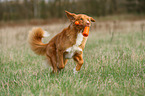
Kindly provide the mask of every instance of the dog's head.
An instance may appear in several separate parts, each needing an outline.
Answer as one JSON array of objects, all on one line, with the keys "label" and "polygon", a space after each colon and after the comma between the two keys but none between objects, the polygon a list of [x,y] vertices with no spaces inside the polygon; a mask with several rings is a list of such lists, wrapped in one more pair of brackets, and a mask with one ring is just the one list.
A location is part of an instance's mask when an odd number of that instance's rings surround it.
[{"label": "dog's head", "polygon": [[[82,30],[83,29],[87,26],[91,26],[91,22],[95,22],[95,20],[93,18],[83,14],[77,14],[71,13],[67,11],[65,11],[67,16],[70,20],[75,28],[79,29],[77,30]],[[77,26],[75,23],[77,20],[79,23]]]}]

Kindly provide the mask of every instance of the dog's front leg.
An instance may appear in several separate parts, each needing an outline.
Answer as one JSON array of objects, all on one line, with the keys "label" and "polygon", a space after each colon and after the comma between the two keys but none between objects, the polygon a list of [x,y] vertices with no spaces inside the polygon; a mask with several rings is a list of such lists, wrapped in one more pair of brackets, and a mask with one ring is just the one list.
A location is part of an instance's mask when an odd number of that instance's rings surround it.
[{"label": "dog's front leg", "polygon": [[57,50],[57,66],[59,70],[63,69],[65,66],[64,67],[63,56],[63,51]]},{"label": "dog's front leg", "polygon": [[77,54],[79,53],[75,54],[74,58],[73,58],[76,62],[77,63],[75,68],[74,69],[74,73],[80,70],[82,65],[83,65],[84,61],[83,60],[83,54]]}]

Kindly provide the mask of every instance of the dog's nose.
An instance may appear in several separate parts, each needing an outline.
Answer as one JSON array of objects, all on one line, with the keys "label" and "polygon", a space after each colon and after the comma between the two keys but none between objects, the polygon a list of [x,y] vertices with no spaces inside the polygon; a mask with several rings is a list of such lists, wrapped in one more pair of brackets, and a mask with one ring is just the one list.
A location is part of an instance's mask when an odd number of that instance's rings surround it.
[{"label": "dog's nose", "polygon": [[88,20],[86,23],[86,26],[89,26],[90,24],[90,22]]}]

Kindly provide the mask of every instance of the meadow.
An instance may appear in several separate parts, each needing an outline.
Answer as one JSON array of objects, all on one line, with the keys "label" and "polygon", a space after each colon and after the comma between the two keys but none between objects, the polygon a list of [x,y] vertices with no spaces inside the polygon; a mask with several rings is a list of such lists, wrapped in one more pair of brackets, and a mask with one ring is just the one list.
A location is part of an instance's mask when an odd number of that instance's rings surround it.
[{"label": "meadow", "polygon": [[145,96],[145,20],[136,20],[134,21],[99,21],[93,24],[91,29],[87,43],[84,52],[84,63],[81,69],[77,74],[73,75],[73,69],[75,66],[75,62],[70,59],[65,68],[58,74],[50,74],[52,70],[51,67],[46,68],[43,64],[45,58],[41,56],[35,55],[31,50],[27,42],[28,31],[32,29],[32,27],[41,27],[49,32],[51,36],[44,39],[45,43],[49,41],[50,39],[64,28],[69,24],[68,22],[44,25],[38,26],[26,25],[22,26],[4,27],[0,28],[0,90],[0,95],[3,96],[57,96]]}]

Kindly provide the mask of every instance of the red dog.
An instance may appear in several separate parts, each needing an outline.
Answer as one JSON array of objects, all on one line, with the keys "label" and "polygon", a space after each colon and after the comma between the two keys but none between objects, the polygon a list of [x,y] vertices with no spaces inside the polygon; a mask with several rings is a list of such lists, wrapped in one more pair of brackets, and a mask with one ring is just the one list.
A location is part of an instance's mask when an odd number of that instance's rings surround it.
[{"label": "red dog", "polygon": [[[49,64],[50,63],[51,67],[52,65],[53,71],[53,72],[57,72],[65,67],[66,64],[68,59],[73,58],[76,62],[77,63],[75,69],[74,67],[74,72],[75,72],[79,71],[84,61],[83,60],[83,52],[87,39],[87,37],[84,37],[82,34],[83,31],[86,26],[91,26],[91,21],[94,22],[96,21],[93,18],[83,14],[79,14],[77,15],[73,13],[71,13],[67,11],[65,11],[68,18],[70,19],[71,23],[71,24],[60,33],[59,33],[48,42],[50,43],[44,44],[41,42],[42,38],[46,36],[46,31],[44,31],[40,28],[33,28],[31,32],[29,34],[28,40],[32,50],[37,54],[40,55],[45,55]],[[79,23],[79,25],[77,25],[76,26],[75,21],[78,21]]]}]

